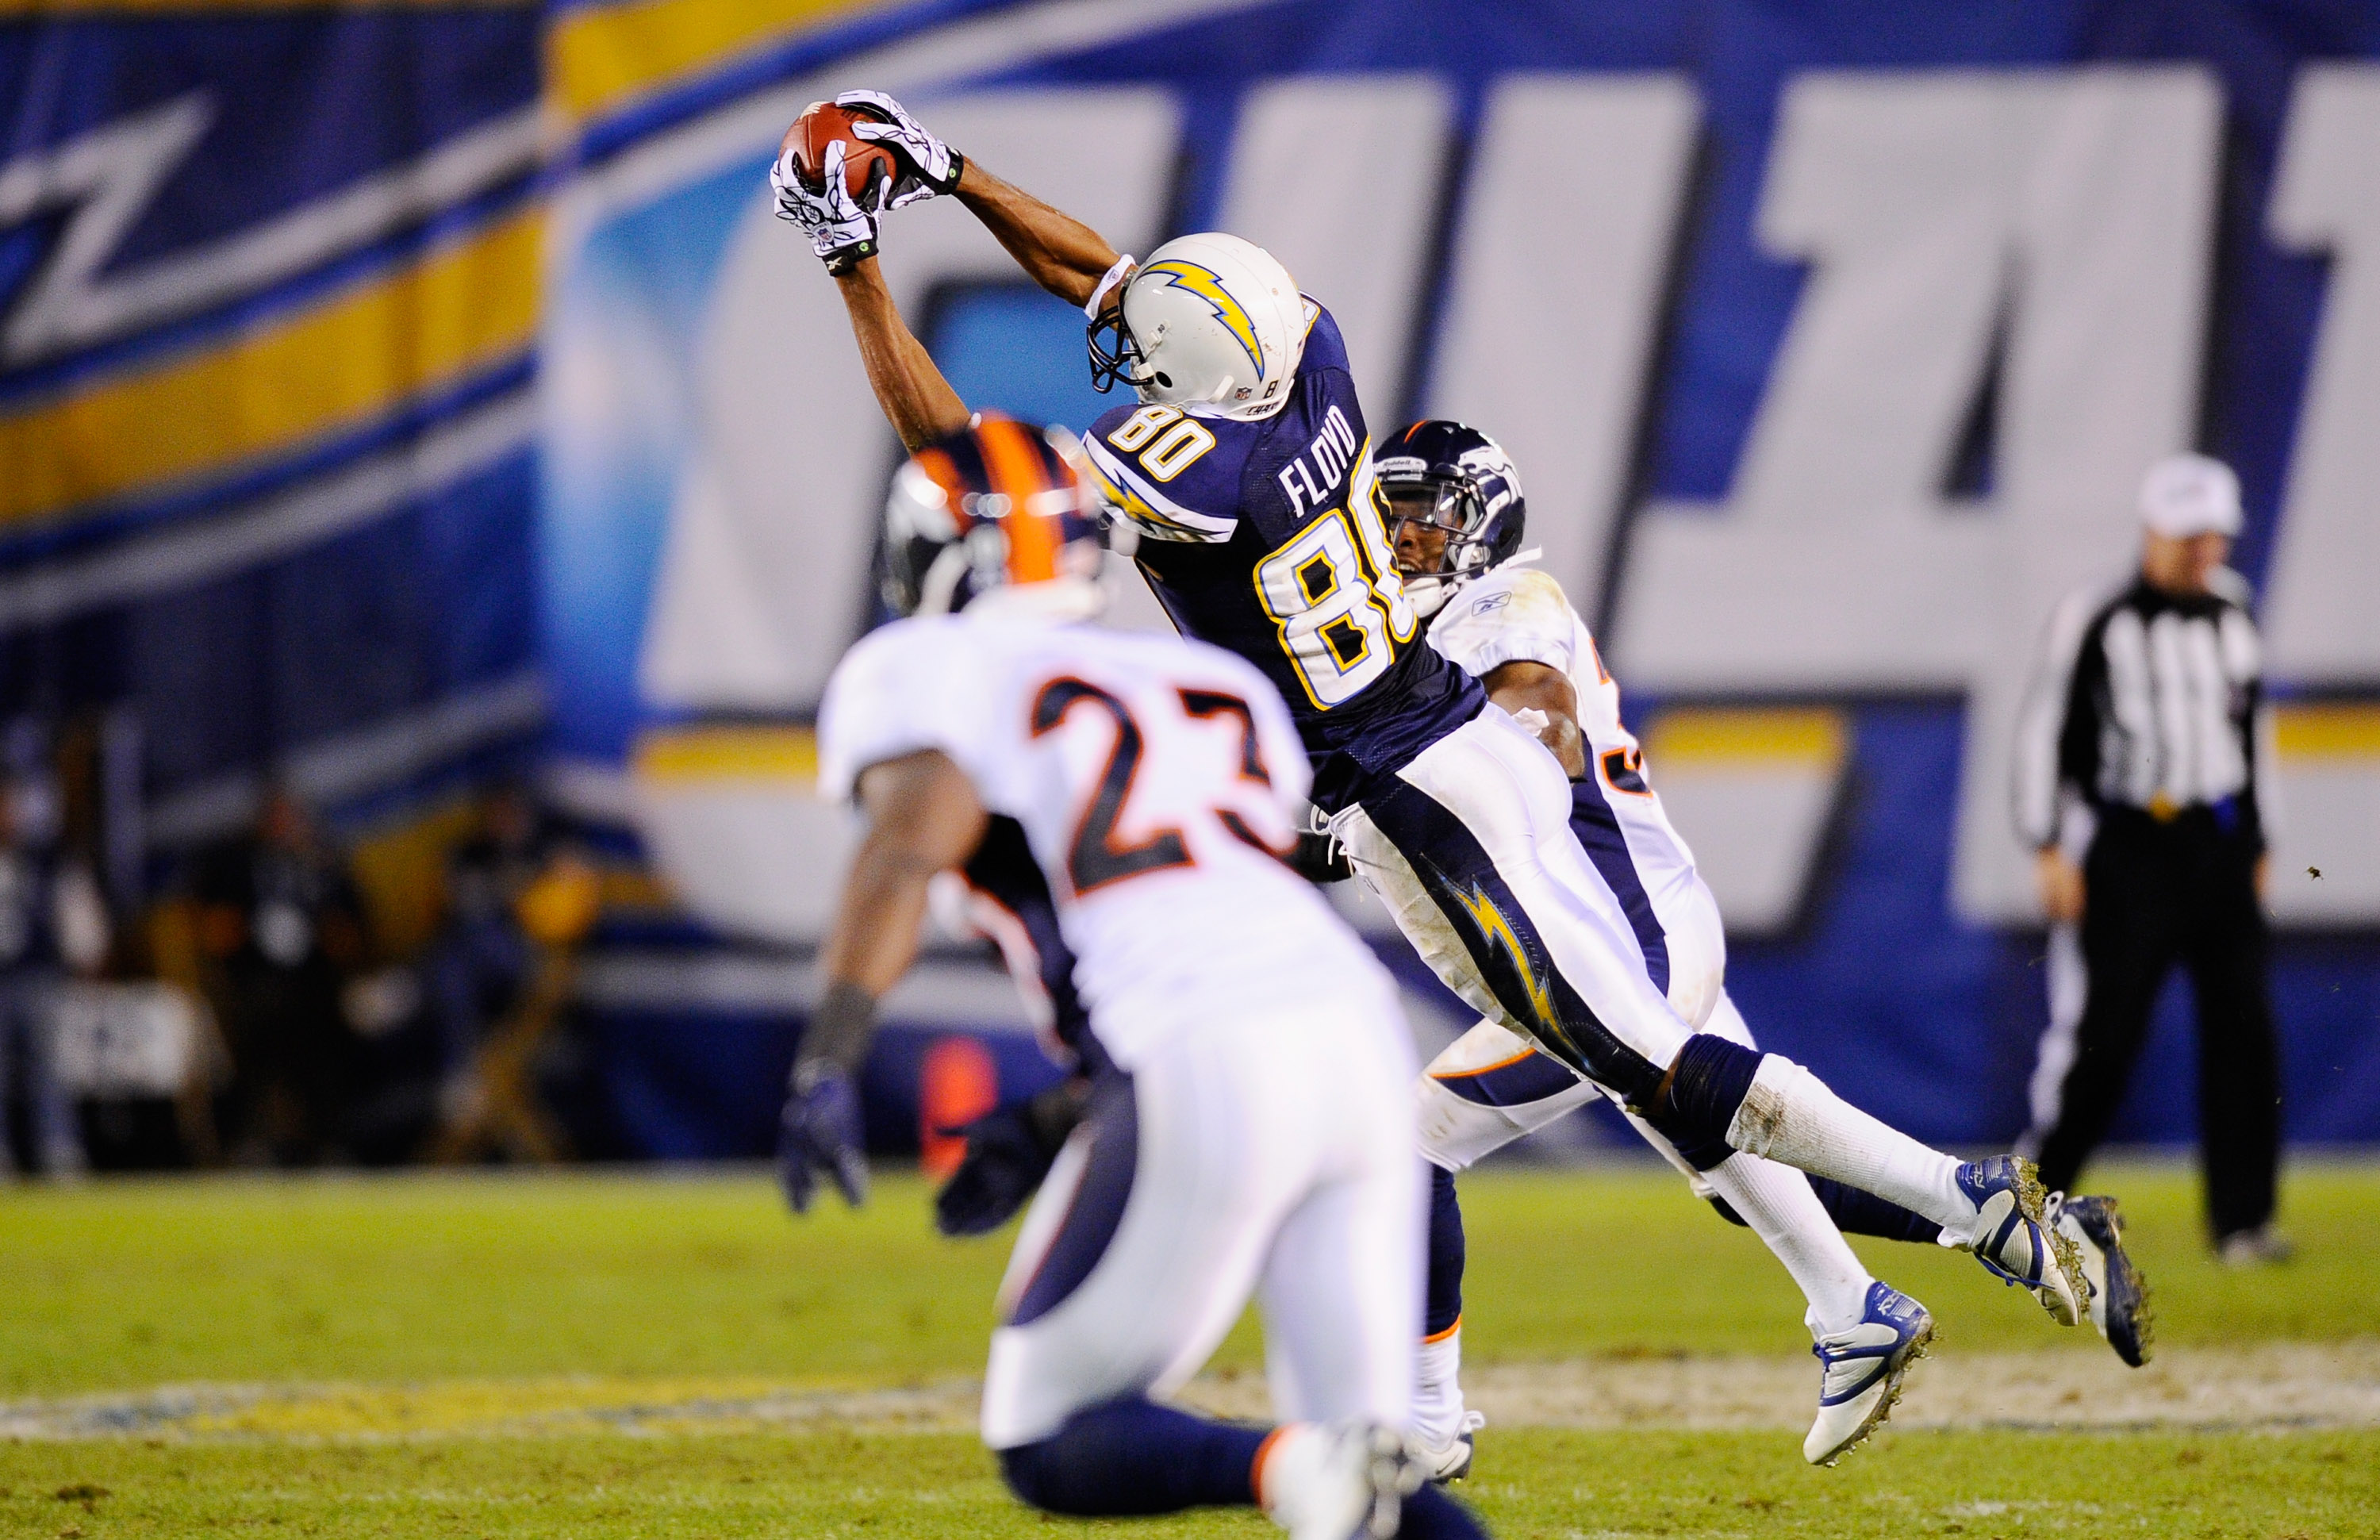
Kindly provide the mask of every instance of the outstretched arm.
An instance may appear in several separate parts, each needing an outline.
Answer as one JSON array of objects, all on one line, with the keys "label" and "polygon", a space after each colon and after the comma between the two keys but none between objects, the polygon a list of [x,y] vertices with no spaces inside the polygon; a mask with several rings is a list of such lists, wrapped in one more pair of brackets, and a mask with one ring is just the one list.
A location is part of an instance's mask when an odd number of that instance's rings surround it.
[{"label": "outstretched arm", "polygon": [[905,323],[884,284],[877,261],[872,255],[855,263],[835,281],[846,307],[866,370],[879,403],[906,448],[911,451],[966,427],[971,413]]},{"label": "outstretched arm", "polygon": [[1001,178],[975,160],[966,161],[954,194],[980,220],[1038,285],[1078,307],[1087,303],[1096,286],[1119,261],[1118,252],[1095,230]]},{"label": "outstretched arm", "polygon": [[779,216],[801,227],[842,294],[874,394],[906,448],[912,451],[967,426],[970,412],[904,321],[883,281],[876,257],[881,212],[891,205],[898,188],[880,174],[857,198],[849,191],[845,173],[846,145],[837,140],[827,148],[820,187],[813,191],[802,179],[794,156],[803,124],[799,119],[786,135],[770,177]]},{"label": "outstretched arm", "polygon": [[1099,291],[1101,279],[1119,265],[1119,255],[1096,231],[1014,187],[942,140],[892,96],[870,89],[840,92],[835,102],[871,119],[854,126],[855,137],[893,151],[904,168],[887,190],[881,206],[892,210],[934,196],[954,195],[975,213],[1038,285],[1080,308]]},{"label": "outstretched arm", "polygon": [[805,1027],[781,1121],[778,1175],[794,1210],[806,1213],[822,1170],[855,1207],[864,1199],[868,1176],[861,1134],[857,1076],[875,1031],[877,1002],[896,983],[913,960],[933,875],[965,861],[981,840],[989,817],[968,779],[946,755],[931,748],[877,764],[862,773],[858,789],[869,826],[844,881],[833,926],[821,957],[826,993]]},{"label": "outstretched arm", "polygon": [[941,750],[928,749],[872,766],[859,777],[858,789],[868,826],[846,879],[821,963],[830,988],[850,983],[879,998],[895,984],[913,961],[931,878],[965,861],[981,842],[989,817],[966,775]]}]

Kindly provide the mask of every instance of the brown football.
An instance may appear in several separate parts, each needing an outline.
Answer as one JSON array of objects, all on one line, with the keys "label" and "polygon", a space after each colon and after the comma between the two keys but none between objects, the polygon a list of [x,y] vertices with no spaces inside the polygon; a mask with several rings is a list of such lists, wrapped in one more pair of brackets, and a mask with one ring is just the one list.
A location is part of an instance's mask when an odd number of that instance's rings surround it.
[{"label": "brown football", "polygon": [[869,115],[826,101],[810,103],[787,131],[780,149],[792,151],[795,174],[813,191],[824,190],[824,167],[829,146],[838,139],[844,143],[844,176],[846,190],[856,199],[863,193],[880,164],[885,177],[898,176],[899,168],[892,152],[881,146],[853,137],[850,127],[856,122],[876,120]]}]

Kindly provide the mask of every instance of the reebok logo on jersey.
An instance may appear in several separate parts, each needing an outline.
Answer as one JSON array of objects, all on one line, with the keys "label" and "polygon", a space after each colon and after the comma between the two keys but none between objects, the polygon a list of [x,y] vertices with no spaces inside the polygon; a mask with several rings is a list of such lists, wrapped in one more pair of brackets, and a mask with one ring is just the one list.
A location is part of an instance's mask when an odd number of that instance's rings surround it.
[{"label": "reebok logo on jersey", "polygon": [[1511,602],[1511,595],[1507,592],[1499,592],[1483,597],[1473,606],[1472,612],[1475,614],[1485,613],[1504,607]]}]

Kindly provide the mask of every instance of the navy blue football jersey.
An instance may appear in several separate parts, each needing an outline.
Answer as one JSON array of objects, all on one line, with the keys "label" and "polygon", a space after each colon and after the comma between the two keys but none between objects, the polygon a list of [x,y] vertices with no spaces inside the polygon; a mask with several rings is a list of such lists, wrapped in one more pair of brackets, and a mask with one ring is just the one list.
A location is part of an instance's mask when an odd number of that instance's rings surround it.
[{"label": "navy blue football jersey", "polygon": [[1239,654],[1261,669],[1285,699],[1318,770],[1315,801],[1330,807],[1335,755],[1367,771],[1390,770],[1477,712],[1486,699],[1476,683],[1429,648],[1398,576],[1371,465],[1371,444],[1339,331],[1328,311],[1307,299],[1308,334],[1289,397],[1279,413],[1258,421],[1190,416],[1171,406],[1121,406],[1098,418],[1085,445],[1104,495],[1138,531],[1137,564],[1181,632]]}]

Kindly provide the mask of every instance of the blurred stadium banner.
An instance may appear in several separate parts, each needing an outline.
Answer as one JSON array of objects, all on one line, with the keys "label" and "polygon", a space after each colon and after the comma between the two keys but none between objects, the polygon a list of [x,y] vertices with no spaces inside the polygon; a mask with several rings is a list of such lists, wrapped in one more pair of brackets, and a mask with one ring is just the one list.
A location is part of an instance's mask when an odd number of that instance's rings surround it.
[{"label": "blurred stadium banner", "polygon": [[[0,713],[136,701],[158,832],[186,838],[235,819],[268,761],[348,806],[392,806],[479,753],[533,741],[582,806],[632,815],[681,895],[722,933],[798,948],[820,933],[848,830],[813,796],[808,719],[837,654],[872,621],[873,520],[898,448],[869,399],[833,292],[768,209],[762,178],[781,130],[808,101],[862,83],[901,93],[965,150],[1142,253],[1170,232],[1220,225],[1269,244],[1342,321],[1377,431],[1422,412],[1475,420],[1514,451],[1548,565],[1599,628],[1663,789],[1706,863],[1737,940],[1730,984],[1757,1031],[1917,1134],[1981,1141],[2016,1127],[2044,1001],[2024,855],[2009,830],[2007,761],[2016,698],[2051,603],[2131,561],[2134,483],[2156,454],[2197,444],[2238,467],[2250,513],[2235,562],[2256,587],[2280,712],[2277,988],[2296,1137],[2380,1138],[2380,21],[2367,4],[1862,4],[1792,8],[1700,0],[1568,6],[1411,0],[649,0],[574,7],[0,4]],[[887,277],[969,401],[1083,427],[1095,413],[1075,313],[1034,290],[960,209],[907,211],[889,233]],[[2187,1030],[2169,1000],[2118,1136],[2183,1137],[2192,1126]]]},{"label": "blurred stadium banner", "polygon": [[534,371],[545,219],[538,7],[68,4],[0,4],[0,714],[60,718],[86,706],[132,707],[145,747],[150,837],[169,845],[225,831],[248,815],[268,765],[319,799],[348,805],[401,790],[492,746],[531,739],[545,720],[534,607]]}]

